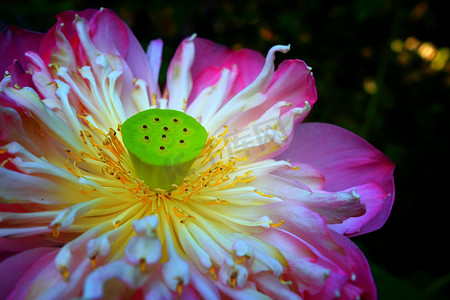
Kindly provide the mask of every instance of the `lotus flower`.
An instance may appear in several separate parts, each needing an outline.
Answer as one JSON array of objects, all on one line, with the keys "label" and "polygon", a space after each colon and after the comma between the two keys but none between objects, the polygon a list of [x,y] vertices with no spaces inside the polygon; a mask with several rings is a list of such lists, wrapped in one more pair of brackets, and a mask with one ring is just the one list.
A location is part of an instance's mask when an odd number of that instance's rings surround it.
[{"label": "lotus flower", "polygon": [[161,62],[162,40],[153,40],[145,53],[128,27],[110,9],[60,13],[56,24],[44,35],[11,27],[2,33],[0,66],[5,75],[0,86],[0,163],[0,249],[2,253],[0,267],[0,298],[13,299],[197,299],[233,298],[238,299],[372,299],[376,298],[376,289],[365,257],[348,238],[378,229],[388,217],[393,201],[393,165],[389,159],[358,136],[333,125],[313,123],[298,124],[306,117],[317,98],[314,79],[310,68],[301,60],[285,60],[275,70],[274,59],[276,52],[286,53],[290,46],[273,46],[265,58],[255,51],[244,49],[235,51],[194,36],[183,39],[170,64],[165,88],[161,91],[157,81]]}]

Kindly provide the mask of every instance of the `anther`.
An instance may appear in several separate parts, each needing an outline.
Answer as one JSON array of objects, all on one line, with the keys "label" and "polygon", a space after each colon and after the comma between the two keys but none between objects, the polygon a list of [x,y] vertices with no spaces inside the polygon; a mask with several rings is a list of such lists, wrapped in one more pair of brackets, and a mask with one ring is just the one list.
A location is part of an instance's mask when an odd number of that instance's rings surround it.
[{"label": "anther", "polygon": [[55,238],[59,237],[60,233],[59,229],[60,225],[61,224],[56,223],[53,227],[52,232],[52,234]]},{"label": "anther", "polygon": [[116,221],[114,225],[114,229],[115,229],[119,228],[120,224],[120,221]]},{"label": "anther", "polygon": [[60,272],[65,281],[67,282],[69,278],[69,272],[67,268],[68,267],[62,266],[60,268]]},{"label": "anther", "polygon": [[215,280],[218,280],[218,278],[215,272],[215,270],[213,266],[211,266],[209,272],[210,270],[210,273]]},{"label": "anther", "polygon": [[269,224],[271,228],[272,227],[278,227],[284,224],[285,222],[286,221],[282,220],[278,223],[271,223]]},{"label": "anther", "polygon": [[90,260],[92,268],[93,269],[97,268],[96,267],[96,257],[94,256],[95,257],[91,257]]},{"label": "anther", "polygon": [[179,297],[181,296],[182,292],[182,288],[183,282],[181,281],[179,281],[177,285],[177,293]]},{"label": "anther", "polygon": [[282,279],[282,276],[280,276],[279,279],[280,283],[282,283],[284,285],[291,285],[292,283],[292,281],[288,280],[290,281],[286,281]]},{"label": "anther", "polygon": [[237,280],[237,274],[235,273],[233,273],[230,278],[231,279],[227,280],[227,284],[228,283],[230,287],[234,288],[236,286]]},{"label": "anther", "polygon": [[145,272],[146,268],[146,260],[143,258],[141,258],[140,261],[140,270],[143,274]]}]

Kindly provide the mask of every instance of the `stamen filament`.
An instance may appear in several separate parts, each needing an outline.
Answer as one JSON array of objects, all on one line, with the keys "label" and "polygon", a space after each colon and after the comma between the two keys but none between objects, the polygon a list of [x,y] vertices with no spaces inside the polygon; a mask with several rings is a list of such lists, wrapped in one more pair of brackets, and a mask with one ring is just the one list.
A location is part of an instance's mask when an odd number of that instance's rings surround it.
[{"label": "stamen filament", "polygon": [[282,220],[278,223],[271,223],[269,224],[271,228],[272,227],[278,227],[284,224],[285,222],[286,221]]}]

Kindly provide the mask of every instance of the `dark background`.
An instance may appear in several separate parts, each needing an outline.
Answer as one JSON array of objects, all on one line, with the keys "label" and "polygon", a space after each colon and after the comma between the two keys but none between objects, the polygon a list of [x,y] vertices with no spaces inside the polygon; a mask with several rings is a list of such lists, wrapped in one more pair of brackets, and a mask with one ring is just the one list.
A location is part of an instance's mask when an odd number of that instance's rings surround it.
[{"label": "dark background", "polygon": [[447,1],[406,1],[382,0],[332,1],[200,1],[147,1],[129,0],[125,1],[27,0],[27,1],[0,1],[0,30],[9,24],[45,33],[54,23],[54,15],[63,10],[107,7],[113,9],[131,28],[145,48],[151,39],[162,38],[165,44],[162,71],[164,75],[171,57],[180,41],[193,33],[233,48],[251,48],[266,54],[269,48],[276,44],[291,44],[291,52],[285,55],[279,53],[277,59],[298,58],[305,60],[313,69],[317,84],[319,99],[307,120],[337,124],[360,135],[389,156],[395,162],[396,198],[391,215],[384,227],[376,232],[352,239],[362,248],[368,259],[378,287],[380,299],[450,299],[449,218],[448,172],[449,138],[448,116],[450,103],[449,12],[445,7]]}]

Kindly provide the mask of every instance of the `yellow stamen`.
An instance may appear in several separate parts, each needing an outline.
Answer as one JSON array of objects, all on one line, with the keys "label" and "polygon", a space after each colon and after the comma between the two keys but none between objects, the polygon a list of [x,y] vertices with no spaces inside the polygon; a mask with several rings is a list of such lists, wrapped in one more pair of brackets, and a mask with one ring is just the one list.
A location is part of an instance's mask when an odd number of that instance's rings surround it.
[{"label": "yellow stamen", "polygon": [[81,156],[85,156],[93,160],[98,161],[98,159],[90,154],[86,152],[82,151],[80,153]]},{"label": "yellow stamen", "polygon": [[192,195],[192,193],[188,193],[188,194],[183,200],[184,204],[185,202],[186,204]]},{"label": "yellow stamen", "polygon": [[59,237],[60,233],[59,228],[60,228],[60,224],[56,223],[53,227],[52,232],[52,234],[55,238]]},{"label": "yellow stamen", "polygon": [[237,264],[241,264],[247,260],[248,258],[249,257],[245,255],[239,259],[239,258],[236,257],[235,252],[234,250],[232,254],[233,261]]},{"label": "yellow stamen", "polygon": [[222,152],[221,152],[226,146],[230,141],[232,139],[230,138],[222,142],[224,143],[222,147],[216,150],[216,153],[208,159],[208,156],[206,156],[204,160],[202,162],[202,167],[205,166],[216,157],[220,154],[220,156]]},{"label": "yellow stamen", "polygon": [[203,204],[210,205],[218,204],[227,205],[229,204],[229,202],[224,200],[217,199],[216,201],[210,202],[203,202]]},{"label": "yellow stamen", "polygon": [[70,160],[70,159],[69,157],[67,161],[66,159],[65,165],[67,170],[71,173],[78,178],[82,177],[81,176],[81,175],[76,173],[68,164],[68,163]]},{"label": "yellow stamen", "polygon": [[2,168],[4,168],[6,164],[7,163],[11,160],[9,158],[5,160],[0,164],[1,169]]},{"label": "yellow stamen", "polygon": [[218,280],[218,278],[215,272],[215,270],[213,266],[211,266],[210,269],[209,268],[210,273],[215,280]]},{"label": "yellow stamen", "polygon": [[268,224],[272,227],[278,227],[284,224],[285,222],[286,221],[282,220],[278,223],[274,223]]},{"label": "yellow stamen", "polygon": [[91,265],[94,270],[96,267],[96,257],[95,256],[91,258],[90,259]]},{"label": "yellow stamen", "polygon": [[225,135],[228,131],[228,127],[229,129],[228,125],[224,125],[225,131],[224,129],[224,133],[223,131],[219,136],[220,137],[226,136]]},{"label": "yellow stamen", "polygon": [[179,217],[187,218],[189,216],[185,215],[182,211],[181,213],[180,210],[176,207],[174,207],[173,210],[174,211],[176,216]]},{"label": "yellow stamen", "polygon": [[294,166],[290,168],[294,170],[298,170],[301,169],[297,166]]},{"label": "yellow stamen", "polygon": [[114,229],[118,229],[120,226],[120,221],[116,221],[114,224]]},{"label": "yellow stamen", "polygon": [[156,104],[156,100],[157,96],[154,92],[152,95],[152,106],[155,106]]},{"label": "yellow stamen", "polygon": [[78,161],[82,161],[82,159],[73,154],[71,150],[67,148],[66,147],[65,152],[66,152]]},{"label": "yellow stamen", "polygon": [[258,191],[259,190],[255,190],[254,192],[262,196],[272,198],[276,196],[273,195],[268,195]]},{"label": "yellow stamen", "polygon": [[233,156],[232,158],[235,160],[240,161],[247,161],[249,157],[248,153],[244,158],[238,158]]},{"label": "yellow stamen", "polygon": [[146,268],[146,260],[143,258],[141,258],[140,261],[140,270],[143,274],[145,272]]},{"label": "yellow stamen", "polygon": [[182,292],[182,287],[183,283],[181,280],[177,285],[177,293],[179,297],[181,296]]},{"label": "yellow stamen", "polygon": [[85,194],[90,194],[95,192],[97,190],[94,188],[92,189],[87,191],[83,189],[80,190],[80,193]]},{"label": "yellow stamen", "polygon": [[234,288],[236,286],[237,280],[237,275],[233,273],[230,278],[230,280],[227,280],[227,284],[228,283],[230,287]]},{"label": "yellow stamen", "polygon": [[186,219],[180,221],[180,223],[185,224],[190,218],[195,219],[195,217],[193,216],[187,216]]},{"label": "yellow stamen", "polygon": [[69,276],[70,274],[67,268],[68,267],[62,266],[60,268],[60,272],[62,276],[66,282],[69,280]]},{"label": "yellow stamen", "polygon": [[280,283],[282,283],[284,285],[291,285],[292,283],[292,281],[288,280],[290,281],[284,281],[280,275],[279,279]]},{"label": "yellow stamen", "polygon": [[84,144],[87,144],[87,142],[84,134],[82,130],[81,131],[80,129],[79,134]]}]

